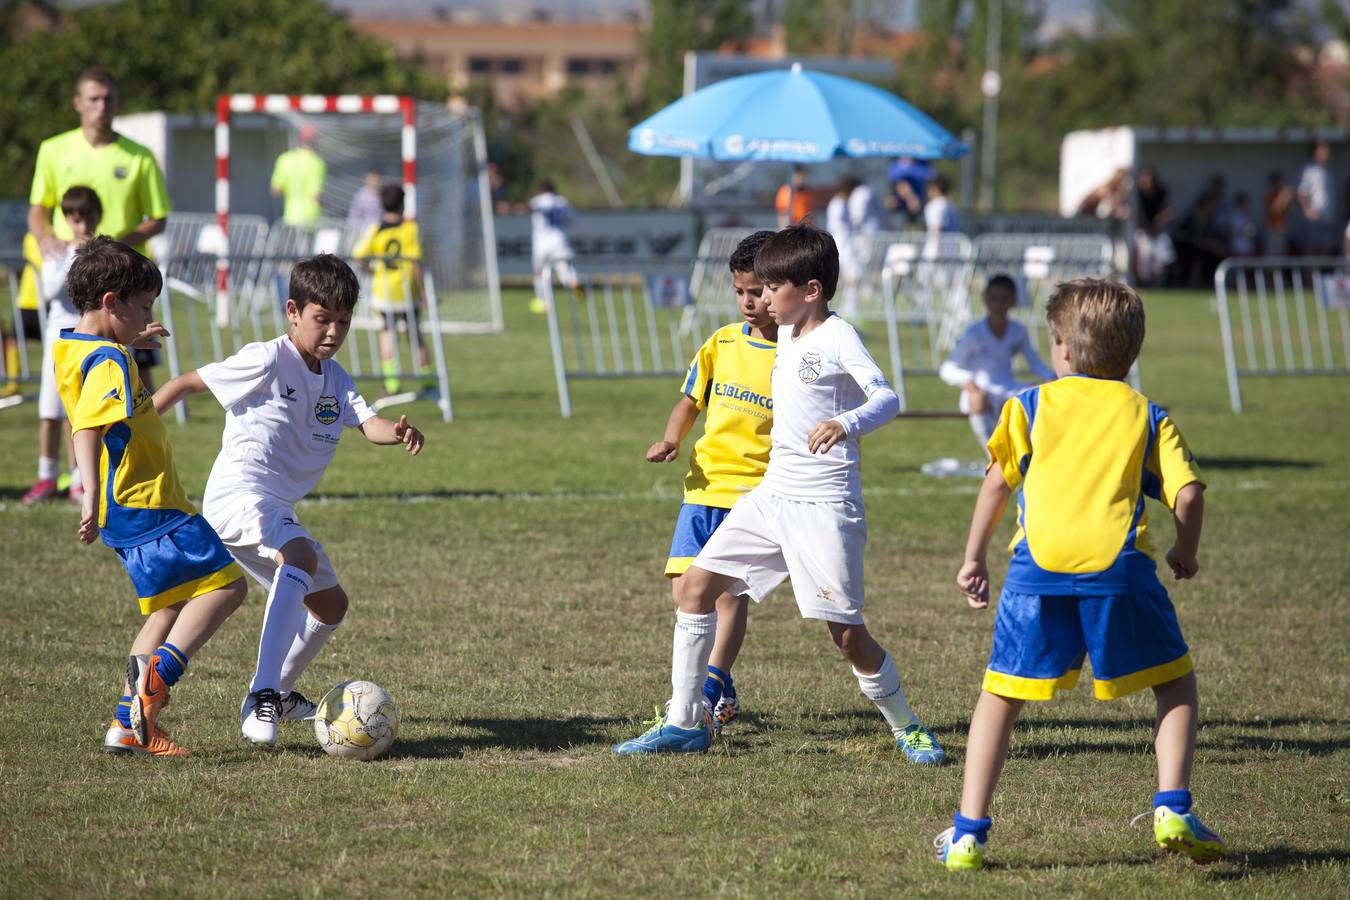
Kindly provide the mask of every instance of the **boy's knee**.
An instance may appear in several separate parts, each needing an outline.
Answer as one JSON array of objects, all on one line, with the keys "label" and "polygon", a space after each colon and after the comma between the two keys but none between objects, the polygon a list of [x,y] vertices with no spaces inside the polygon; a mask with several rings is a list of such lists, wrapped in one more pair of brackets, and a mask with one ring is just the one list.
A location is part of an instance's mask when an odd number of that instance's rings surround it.
[{"label": "boy's knee", "polygon": [[673,588],[677,611],[692,614],[707,614],[715,609],[717,593],[711,590],[711,576],[696,569],[691,569],[675,581]]},{"label": "boy's knee", "polygon": [[287,565],[304,570],[311,578],[316,574],[318,559],[313,542],[309,538],[298,537],[286,543],[277,553],[277,561],[283,565]]},{"label": "boy's knee", "polygon": [[337,624],[345,618],[349,605],[349,597],[339,585],[331,588],[309,594],[305,599],[305,604],[314,618],[327,625]]}]

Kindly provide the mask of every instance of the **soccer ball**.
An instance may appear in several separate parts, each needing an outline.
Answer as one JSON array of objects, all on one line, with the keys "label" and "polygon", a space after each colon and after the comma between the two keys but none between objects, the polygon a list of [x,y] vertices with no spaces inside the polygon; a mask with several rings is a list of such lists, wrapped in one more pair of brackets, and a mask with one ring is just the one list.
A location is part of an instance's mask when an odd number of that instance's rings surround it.
[{"label": "soccer ball", "polygon": [[383,755],[395,741],[398,713],[394,701],[384,689],[370,681],[354,680],[337,685],[319,702],[314,719],[315,734],[320,746],[331,756],[371,760]]}]

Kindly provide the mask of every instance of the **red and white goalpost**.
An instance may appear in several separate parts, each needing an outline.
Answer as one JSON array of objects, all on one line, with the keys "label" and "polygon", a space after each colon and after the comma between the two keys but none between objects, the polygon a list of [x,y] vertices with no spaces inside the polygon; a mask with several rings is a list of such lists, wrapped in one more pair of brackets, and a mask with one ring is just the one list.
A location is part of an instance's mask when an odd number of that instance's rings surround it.
[{"label": "red and white goalpost", "polygon": [[[216,165],[216,211],[218,223],[223,236],[228,236],[230,201],[230,122],[233,113],[281,113],[292,112],[309,115],[328,114],[402,114],[402,178],[405,195],[405,218],[415,219],[417,207],[416,192],[416,104],[411,96],[389,95],[320,95],[234,94],[219,96],[217,100],[217,121],[215,133]],[[217,264],[217,287],[224,294],[228,288],[228,261],[222,258]]]}]

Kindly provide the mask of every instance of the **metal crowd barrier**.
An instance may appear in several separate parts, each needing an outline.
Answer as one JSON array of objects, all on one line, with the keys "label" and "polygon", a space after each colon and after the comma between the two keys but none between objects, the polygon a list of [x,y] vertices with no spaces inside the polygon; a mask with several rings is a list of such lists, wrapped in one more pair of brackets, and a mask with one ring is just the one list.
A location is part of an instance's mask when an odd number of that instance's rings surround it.
[{"label": "metal crowd barrier", "polygon": [[[18,372],[17,378],[11,379],[8,369],[9,364],[8,353],[0,347],[0,362],[5,368],[0,373],[0,389],[9,384],[32,385],[40,384],[39,365],[30,360],[30,352],[40,361],[42,350],[42,331],[45,327],[45,303],[41,302],[40,272],[23,255],[0,255],[0,278],[7,292],[12,315],[13,337],[17,354]],[[37,334],[30,334],[26,328],[20,305],[20,286],[25,270],[30,270],[37,281],[39,300],[37,307],[39,329]]]},{"label": "metal crowd barrier", "polygon": [[554,283],[553,267],[546,267],[537,285],[548,308],[548,323],[561,416],[568,419],[572,412],[569,383],[574,380],[634,377],[681,377],[688,363],[713,327],[731,321],[729,307],[688,303],[683,280],[650,273],[579,271],[576,289]]},{"label": "metal crowd barrier", "polygon": [[[290,269],[299,258],[287,255],[244,255],[188,254],[166,259],[161,266],[166,280],[158,311],[171,336],[163,341],[170,377],[231,355],[247,343],[269,340],[288,330],[284,311]],[[427,345],[443,419],[448,422],[453,415],[446,353],[434,278],[423,269],[424,306],[418,307],[409,279],[404,279],[406,297],[392,298],[406,315],[399,326],[407,329],[414,366],[407,367],[407,357],[399,350],[399,371],[387,374],[399,379],[421,380],[427,376],[415,368],[423,346]],[[371,275],[364,271],[363,260],[348,260],[362,283],[361,298],[339,360],[354,380],[383,382],[386,375],[381,366],[377,335],[385,321],[371,306]],[[224,294],[219,290],[216,275],[217,262],[227,262],[231,278]],[[372,405],[378,407],[418,399],[415,391],[376,400]],[[182,403],[175,408],[179,423],[186,421],[186,409]],[[407,260],[384,260],[390,266]],[[421,328],[410,327],[419,318]]]},{"label": "metal crowd barrier", "polygon": [[1236,414],[1243,411],[1240,378],[1350,374],[1350,260],[1339,257],[1230,258],[1219,265],[1215,274],[1216,300],[1219,314],[1231,408]]}]

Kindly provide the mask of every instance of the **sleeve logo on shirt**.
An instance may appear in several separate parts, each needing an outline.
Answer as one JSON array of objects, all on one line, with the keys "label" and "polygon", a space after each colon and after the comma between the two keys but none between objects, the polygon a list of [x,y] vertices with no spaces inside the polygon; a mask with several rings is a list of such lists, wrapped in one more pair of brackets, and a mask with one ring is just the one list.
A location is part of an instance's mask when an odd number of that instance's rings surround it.
[{"label": "sleeve logo on shirt", "polygon": [[821,356],[816,352],[812,351],[804,354],[799,362],[798,373],[800,379],[803,383],[810,384],[816,381],[821,375]]},{"label": "sleeve logo on shirt", "polygon": [[123,166],[114,167],[114,174],[117,179],[125,179],[128,174],[128,169]]},{"label": "sleeve logo on shirt", "polygon": [[340,404],[335,396],[321,396],[315,405],[315,417],[322,425],[331,425],[338,420],[340,413]]}]

